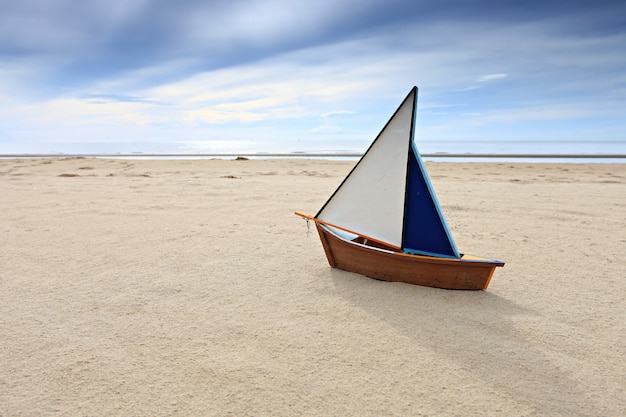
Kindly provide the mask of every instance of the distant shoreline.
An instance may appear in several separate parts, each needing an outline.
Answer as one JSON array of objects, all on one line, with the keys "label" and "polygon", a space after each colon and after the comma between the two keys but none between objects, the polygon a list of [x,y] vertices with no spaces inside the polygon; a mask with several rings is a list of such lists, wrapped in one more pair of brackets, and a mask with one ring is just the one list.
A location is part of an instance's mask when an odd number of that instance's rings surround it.
[{"label": "distant shoreline", "polygon": [[[327,158],[360,158],[363,153],[309,153],[297,152],[295,153],[194,153],[190,154],[176,153],[96,153],[92,154],[72,153],[55,153],[51,154],[43,153],[0,154],[0,158],[6,159],[17,158],[190,158],[249,158]],[[530,154],[526,153],[506,154],[480,153],[425,153],[420,155],[425,158],[437,158],[472,159],[476,158],[503,159],[626,159],[626,154]]]}]

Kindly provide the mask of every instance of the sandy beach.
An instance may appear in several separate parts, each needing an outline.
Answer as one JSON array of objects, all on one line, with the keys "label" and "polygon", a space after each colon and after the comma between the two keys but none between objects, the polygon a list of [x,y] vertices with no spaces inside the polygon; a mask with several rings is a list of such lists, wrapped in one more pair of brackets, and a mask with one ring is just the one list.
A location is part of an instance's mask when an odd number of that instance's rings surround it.
[{"label": "sandy beach", "polygon": [[311,160],[144,160],[61,158],[55,159],[0,159],[0,416],[398,416],[624,416],[626,412],[626,259],[626,164],[474,163],[427,163],[432,181],[460,251],[503,260],[507,265],[497,270],[487,291],[451,291],[378,281],[329,267],[315,230],[293,214],[295,210],[315,214],[355,162]]}]

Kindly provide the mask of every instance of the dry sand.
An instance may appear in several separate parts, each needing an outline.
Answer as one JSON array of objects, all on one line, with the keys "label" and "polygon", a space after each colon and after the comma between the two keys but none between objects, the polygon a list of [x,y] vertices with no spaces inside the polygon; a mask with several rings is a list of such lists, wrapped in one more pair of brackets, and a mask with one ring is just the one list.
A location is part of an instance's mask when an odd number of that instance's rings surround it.
[{"label": "dry sand", "polygon": [[295,209],[314,214],[352,166],[353,162],[297,160],[243,161],[153,161],[90,159],[25,159],[0,161],[0,416],[72,415],[117,416],[199,415],[204,416],[622,416],[626,415],[626,308],[626,164],[428,163],[432,179],[460,251],[506,260],[486,292],[458,292],[381,282],[329,267],[316,233],[307,234],[306,222],[292,214]]}]

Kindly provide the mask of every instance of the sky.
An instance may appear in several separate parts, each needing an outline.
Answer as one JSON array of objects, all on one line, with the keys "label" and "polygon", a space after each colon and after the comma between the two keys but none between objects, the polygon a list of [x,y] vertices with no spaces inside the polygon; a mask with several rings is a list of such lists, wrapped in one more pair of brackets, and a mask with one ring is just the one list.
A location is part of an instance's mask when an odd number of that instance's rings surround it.
[{"label": "sky", "polygon": [[520,1],[486,0],[22,0],[0,2],[0,153],[116,153],[323,152],[364,151],[415,84],[419,89],[416,142],[422,152],[551,152],[626,153],[626,1],[535,0]]}]

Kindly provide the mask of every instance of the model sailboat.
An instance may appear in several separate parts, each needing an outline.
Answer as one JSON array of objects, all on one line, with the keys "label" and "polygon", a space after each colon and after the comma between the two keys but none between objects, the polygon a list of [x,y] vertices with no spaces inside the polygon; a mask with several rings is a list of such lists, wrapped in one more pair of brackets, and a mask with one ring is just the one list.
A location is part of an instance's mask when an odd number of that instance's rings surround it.
[{"label": "model sailboat", "polygon": [[328,261],[331,266],[380,280],[401,282],[438,288],[476,290],[486,289],[496,268],[503,266],[505,262],[460,254],[448,227],[419,153],[413,141],[417,98],[417,87],[413,88],[366,152],[338,188],[315,216],[295,212],[299,216],[315,222]]}]

